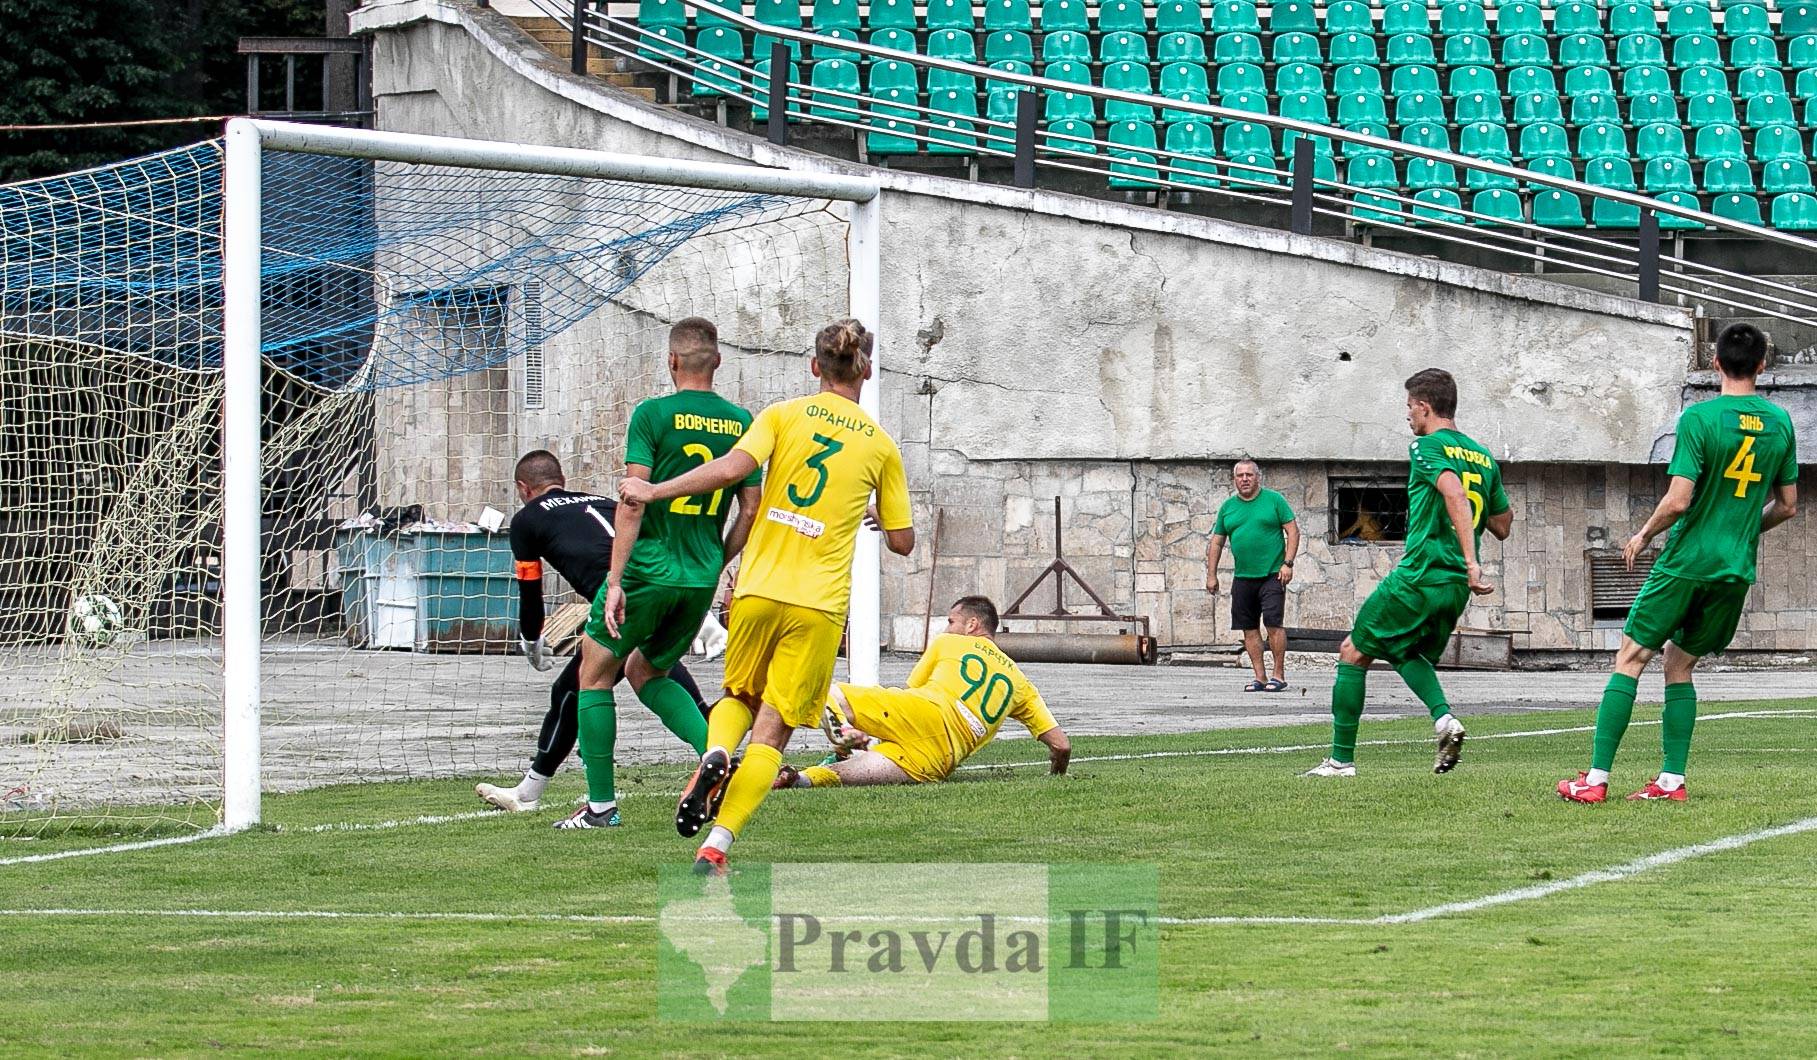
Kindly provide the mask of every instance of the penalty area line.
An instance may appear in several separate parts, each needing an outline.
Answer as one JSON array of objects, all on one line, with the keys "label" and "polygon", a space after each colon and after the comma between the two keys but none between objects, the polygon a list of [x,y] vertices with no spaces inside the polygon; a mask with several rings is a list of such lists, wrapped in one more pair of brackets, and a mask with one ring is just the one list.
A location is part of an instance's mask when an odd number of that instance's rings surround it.
[{"label": "penalty area line", "polygon": [[39,854],[0,858],[0,866],[5,866],[55,861],[78,857],[127,852],[186,844],[230,834],[225,830],[218,827],[199,832],[178,836]]}]

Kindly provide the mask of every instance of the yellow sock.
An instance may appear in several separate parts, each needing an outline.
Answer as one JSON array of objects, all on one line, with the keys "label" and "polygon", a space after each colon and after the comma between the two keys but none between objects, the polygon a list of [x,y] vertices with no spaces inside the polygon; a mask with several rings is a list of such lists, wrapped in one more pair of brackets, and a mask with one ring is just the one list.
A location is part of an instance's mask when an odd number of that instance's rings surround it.
[{"label": "yellow sock", "polygon": [[714,822],[716,827],[724,827],[736,837],[768,795],[780,769],[782,757],[778,749],[754,742],[747,750],[742,763],[729,781],[724,799]]},{"label": "yellow sock", "polygon": [[802,770],[801,775],[808,780],[812,786],[819,787],[839,786],[842,780],[835,771],[827,767],[817,765]]},{"label": "yellow sock", "polygon": [[721,747],[729,753],[734,752],[740,742],[753,726],[754,714],[750,707],[737,698],[727,696],[718,701],[711,710],[708,720],[707,748]]}]

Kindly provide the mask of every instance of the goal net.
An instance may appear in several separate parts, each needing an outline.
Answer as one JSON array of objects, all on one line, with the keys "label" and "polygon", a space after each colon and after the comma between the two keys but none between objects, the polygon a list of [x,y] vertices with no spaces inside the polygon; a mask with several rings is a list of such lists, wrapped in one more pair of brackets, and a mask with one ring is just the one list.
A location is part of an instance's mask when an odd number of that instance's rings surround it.
[{"label": "goal net", "polygon": [[[803,354],[819,325],[852,313],[852,204],[764,170],[743,190],[718,167],[354,131],[289,129],[296,148],[331,141],[332,154],[280,149],[286,127],[262,123],[257,179],[258,443],[222,431],[250,390],[233,388],[232,300],[250,284],[223,236],[240,158],[221,140],[0,192],[0,684],[0,836],[74,828],[132,831],[210,827],[222,820],[233,760],[256,771],[251,820],[258,793],[355,782],[517,774],[528,761],[556,671],[536,673],[516,654],[518,597],[507,536],[517,456],[543,447],[562,459],[570,488],[610,493],[621,473],[625,427],[637,401],[667,391],[666,334],[673,321],[698,314],[718,323],[724,355],[718,390],[753,410],[811,386]],[[253,584],[247,549],[234,567],[233,516],[254,510],[226,484],[236,447],[257,449],[258,606],[257,639],[234,627],[233,584]],[[256,666],[256,741],[235,737],[229,657]],[[579,598],[552,573],[544,589],[553,635],[571,630]],[[505,516],[506,529],[489,530],[488,507]]]}]

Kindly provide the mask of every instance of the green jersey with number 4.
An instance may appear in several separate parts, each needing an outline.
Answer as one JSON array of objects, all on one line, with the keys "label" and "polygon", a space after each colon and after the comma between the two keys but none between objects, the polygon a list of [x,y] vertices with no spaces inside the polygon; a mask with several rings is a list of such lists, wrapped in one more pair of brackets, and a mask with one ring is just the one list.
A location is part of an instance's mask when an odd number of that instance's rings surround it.
[{"label": "green jersey with number 4", "polygon": [[[641,402],[631,416],[624,462],[650,468],[650,479],[658,482],[675,478],[732,450],[752,421],[751,413],[711,391],[685,390]],[[654,503],[644,513],[639,535],[624,576],[653,584],[683,587],[716,587],[724,564],[723,530],[731,505],[730,489]],[[754,472],[742,485],[759,486],[760,472]]]},{"label": "green jersey with number 4", "polygon": [[1693,498],[1653,568],[1688,580],[1754,582],[1761,512],[1775,487],[1796,482],[1797,470],[1794,429],[1787,412],[1760,396],[1721,396],[1692,405],[1681,414],[1668,475],[1693,481]]},{"label": "green jersey with number 4", "polygon": [[1449,471],[1458,476],[1472,511],[1472,549],[1479,545],[1485,519],[1509,510],[1499,466],[1486,449],[1461,432],[1443,428],[1411,442],[1408,488],[1408,520],[1405,552],[1398,568],[1412,582],[1426,584],[1466,580],[1467,566],[1437,483],[1442,473]]}]

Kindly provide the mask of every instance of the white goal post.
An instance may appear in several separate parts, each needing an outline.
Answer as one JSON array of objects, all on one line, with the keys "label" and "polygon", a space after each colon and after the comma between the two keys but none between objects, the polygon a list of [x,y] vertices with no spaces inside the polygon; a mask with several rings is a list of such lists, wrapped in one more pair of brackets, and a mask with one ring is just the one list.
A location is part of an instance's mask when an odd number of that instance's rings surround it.
[{"label": "white goal post", "polygon": [[[394,163],[571,177],[830,200],[849,204],[846,238],[849,313],[874,329],[880,324],[879,184],[863,178],[550,147],[235,118],[227,126],[223,193],[223,519],[221,559],[224,783],[220,824],[230,831],[257,825],[261,812],[261,683],[263,471],[261,462],[264,340],[262,317],[265,239],[263,209],[269,151]],[[862,530],[854,563],[849,642],[851,680],[876,682],[880,636],[880,534]],[[880,370],[863,392],[862,407],[879,417]]]}]

